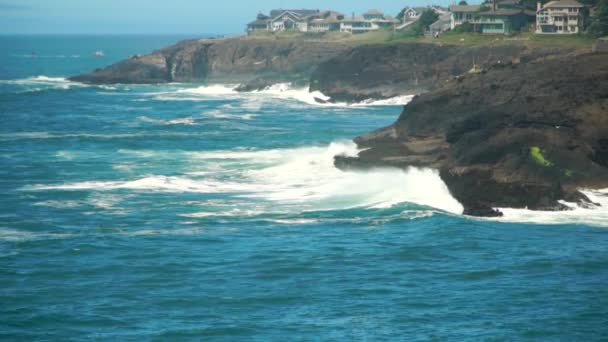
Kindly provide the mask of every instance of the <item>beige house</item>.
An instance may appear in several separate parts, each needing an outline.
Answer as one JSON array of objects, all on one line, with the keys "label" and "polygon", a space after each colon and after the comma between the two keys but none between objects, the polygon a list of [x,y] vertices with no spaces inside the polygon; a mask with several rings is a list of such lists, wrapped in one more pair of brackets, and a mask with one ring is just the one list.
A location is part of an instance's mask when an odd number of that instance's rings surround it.
[{"label": "beige house", "polygon": [[475,17],[476,13],[480,10],[480,5],[454,5],[449,8],[449,10],[452,14],[451,15],[451,19],[450,28],[453,29],[458,26],[467,23],[472,22]]},{"label": "beige house", "polygon": [[558,0],[549,2],[543,6],[540,2],[538,4],[536,20],[536,34],[575,34],[583,32],[586,19],[584,10],[585,6],[575,0]]}]

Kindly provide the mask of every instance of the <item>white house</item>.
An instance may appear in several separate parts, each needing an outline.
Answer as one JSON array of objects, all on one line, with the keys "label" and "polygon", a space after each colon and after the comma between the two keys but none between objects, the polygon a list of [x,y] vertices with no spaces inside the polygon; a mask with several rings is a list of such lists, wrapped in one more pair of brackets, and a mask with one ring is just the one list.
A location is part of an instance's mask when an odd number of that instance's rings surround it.
[{"label": "white house", "polygon": [[583,10],[585,6],[575,0],[559,0],[550,2],[544,5],[538,1],[536,19],[536,34],[575,34],[583,32],[586,20],[585,13]]},{"label": "white house", "polygon": [[481,5],[454,5],[449,8],[451,15],[451,21],[450,26],[452,30],[457,26],[461,25],[464,23],[471,22],[475,18],[475,14],[479,11]]}]

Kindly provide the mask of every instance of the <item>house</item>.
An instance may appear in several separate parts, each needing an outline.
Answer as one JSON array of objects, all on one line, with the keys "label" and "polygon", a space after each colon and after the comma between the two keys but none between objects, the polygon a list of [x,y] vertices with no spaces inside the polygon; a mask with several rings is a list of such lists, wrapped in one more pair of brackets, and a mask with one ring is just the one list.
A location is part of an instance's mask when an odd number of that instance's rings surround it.
[{"label": "house", "polygon": [[331,31],[340,31],[341,21],[344,20],[344,15],[340,13],[331,11],[327,11],[319,18],[314,18],[308,22],[308,32],[317,33],[321,33]]},{"label": "house", "polygon": [[261,13],[259,13],[256,20],[251,22],[247,25],[247,32],[250,34],[261,31],[269,31],[271,17],[265,15]]},{"label": "house", "polygon": [[256,20],[247,25],[247,32],[251,34],[258,31],[280,32],[293,30],[303,32],[308,32],[308,23],[313,19],[322,17],[325,12],[318,10],[311,10],[303,9],[299,10],[279,9],[275,9],[270,12],[270,17],[259,13]]},{"label": "house", "polygon": [[271,31],[278,32],[294,30],[304,32],[308,32],[308,20],[314,17],[318,17],[322,14],[320,10],[274,10],[270,12],[273,19],[271,21]]},{"label": "house", "polygon": [[292,31],[316,33],[322,33],[332,31],[338,31],[352,33],[362,33],[377,30],[383,28],[393,28],[399,21],[390,16],[386,16],[381,12],[377,10],[370,10],[366,12],[360,17],[354,16],[346,20],[344,15],[340,13],[332,11],[308,10],[291,10],[277,9],[271,11],[269,16],[259,13],[257,19],[247,25],[247,33],[252,34],[259,32],[275,32]]},{"label": "house", "polygon": [[393,28],[399,21],[390,16],[386,16],[381,12],[377,10],[369,10],[360,17],[355,17],[354,14],[351,18],[347,18],[341,21],[340,26],[340,31],[345,33],[358,34],[378,30],[382,28]]},{"label": "house", "polygon": [[402,23],[404,23],[412,21],[416,21],[424,11],[428,9],[427,7],[407,7],[403,9],[403,16],[401,19]]},{"label": "house", "polygon": [[474,25],[475,31],[485,34],[504,34],[506,35],[518,32],[528,23],[528,18],[523,9],[498,9],[494,10],[491,10],[478,13],[475,19],[470,22]]},{"label": "house", "polygon": [[575,34],[583,32],[587,18],[584,10],[585,6],[575,0],[556,0],[543,5],[538,1],[536,17],[536,34]]},{"label": "house", "polygon": [[477,13],[481,7],[480,5],[454,5],[449,8],[451,15],[451,21],[450,28],[453,29],[457,26],[461,25],[465,23],[470,23],[475,17]]}]

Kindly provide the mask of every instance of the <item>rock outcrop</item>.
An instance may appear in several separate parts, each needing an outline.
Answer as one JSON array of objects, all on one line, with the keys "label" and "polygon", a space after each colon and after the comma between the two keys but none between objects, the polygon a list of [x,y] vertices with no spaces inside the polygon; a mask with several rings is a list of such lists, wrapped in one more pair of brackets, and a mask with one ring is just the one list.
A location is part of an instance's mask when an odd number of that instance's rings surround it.
[{"label": "rock outcrop", "polygon": [[351,48],[349,44],[336,42],[326,42],[318,40],[293,40],[239,38],[193,40],[185,41],[143,56],[136,56],[88,74],[71,77],[73,81],[98,84],[129,83],[203,82],[229,82],[240,83],[254,81],[250,87],[267,85],[271,81],[275,82],[282,81],[307,82],[312,71],[321,63]]},{"label": "rock outcrop", "polygon": [[494,208],[508,207],[541,210],[559,210],[567,208],[559,201],[577,202],[582,205],[593,205],[578,190],[582,188],[608,188],[608,54],[597,54],[570,55],[523,63],[500,63],[478,73],[471,73],[450,80],[431,92],[418,96],[406,107],[396,123],[373,133],[356,138],[356,143],[365,150],[356,157],[336,157],[335,164],[341,168],[363,168],[381,166],[437,168],[453,196],[465,206],[465,214],[480,216],[501,215]]},{"label": "rock outcrop", "polygon": [[359,102],[366,99],[383,99],[408,94],[419,94],[435,89],[452,77],[464,74],[474,68],[486,68],[498,62],[509,63],[513,61],[524,62],[552,55],[567,53],[569,51],[557,49],[529,50],[525,46],[516,44],[491,47],[465,47],[449,45],[440,46],[435,44],[415,43],[402,43],[390,45],[385,44],[361,46],[348,51],[321,64],[312,75],[310,84],[313,91],[317,90],[331,97],[331,101],[340,102]]}]

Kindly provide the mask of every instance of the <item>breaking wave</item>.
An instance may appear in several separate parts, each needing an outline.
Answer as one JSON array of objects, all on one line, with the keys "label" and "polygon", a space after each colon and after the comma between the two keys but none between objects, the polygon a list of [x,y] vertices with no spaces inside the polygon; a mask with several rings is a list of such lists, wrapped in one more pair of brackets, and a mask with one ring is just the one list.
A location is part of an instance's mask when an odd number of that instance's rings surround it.
[{"label": "breaking wave", "polygon": [[164,101],[195,101],[216,100],[218,97],[223,98],[239,98],[263,100],[292,100],[301,103],[314,106],[335,107],[354,107],[377,106],[391,106],[404,105],[410,102],[413,97],[412,95],[407,95],[381,100],[368,100],[358,103],[336,103],[330,102],[331,98],[318,91],[310,92],[308,87],[295,87],[290,83],[283,83],[270,86],[264,89],[250,92],[236,92],[237,85],[215,85],[201,86],[193,88],[174,89],[170,91],[147,93],[156,99]]},{"label": "breaking wave", "polygon": [[521,223],[552,224],[583,224],[597,226],[608,226],[608,189],[602,190],[581,190],[591,201],[600,205],[599,207],[583,208],[574,203],[561,202],[572,210],[560,211],[535,211],[524,209],[498,208],[505,216],[495,219],[499,221]]},{"label": "breaking wave", "polygon": [[18,87],[21,92],[25,93],[32,92],[36,92],[48,90],[67,90],[75,88],[79,88],[94,87],[106,90],[115,90],[118,88],[105,85],[89,85],[82,83],[74,82],[62,77],[52,77],[42,75],[38,76],[12,80],[0,80],[0,84],[10,85]]},{"label": "breaking wave", "polygon": [[[360,208],[378,209],[391,207],[400,203],[413,203],[460,215],[463,208],[451,195],[435,170],[413,168],[406,170],[385,168],[366,171],[341,171],[334,167],[333,160],[335,155],[354,155],[359,152],[353,142],[335,142],[325,147],[315,147],[252,151],[233,151],[193,152],[186,155],[194,164],[198,173],[176,176],[150,175],[131,180],[77,182],[73,183],[29,186],[21,190],[31,191],[67,190],[108,191],[123,189],[138,191],[169,192],[219,193],[229,194],[240,203],[238,208],[243,212],[254,210],[263,213],[293,213]],[[214,210],[196,213],[191,213],[189,217],[203,217],[217,214]],[[211,172],[205,172],[205,167],[199,165],[208,165]]]}]

